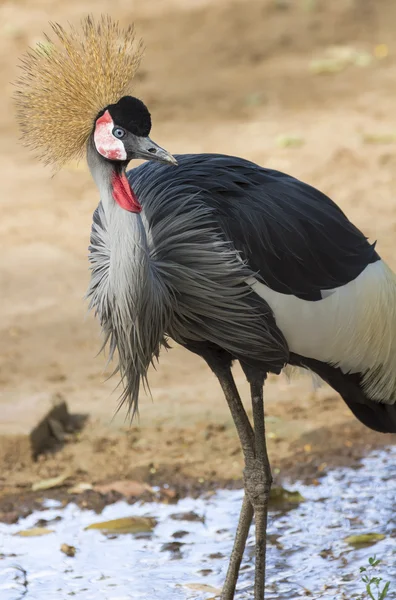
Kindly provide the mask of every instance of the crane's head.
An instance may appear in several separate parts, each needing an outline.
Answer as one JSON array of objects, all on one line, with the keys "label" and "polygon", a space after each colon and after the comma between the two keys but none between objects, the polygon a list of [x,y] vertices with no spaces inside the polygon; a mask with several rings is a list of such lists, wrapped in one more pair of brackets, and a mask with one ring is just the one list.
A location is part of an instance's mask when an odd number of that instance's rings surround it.
[{"label": "crane's head", "polygon": [[108,106],[100,112],[95,122],[93,134],[94,144],[98,153],[109,161],[128,162],[133,159],[141,159],[152,160],[168,164],[177,164],[176,159],[170,154],[150,139],[149,135],[151,128],[151,116],[145,104],[139,99],[129,96],[124,96],[116,103]]},{"label": "crane's head", "polygon": [[108,162],[125,163],[134,158],[144,158],[176,165],[176,159],[149,139],[151,124],[150,114],[143,102],[130,96],[131,84],[140,62],[143,48],[142,41],[136,41],[133,25],[124,29],[107,15],[96,21],[91,17],[84,18],[79,29],[70,26],[68,32],[59,24],[51,24],[55,37],[39,44],[22,58],[22,73],[16,84],[15,101],[23,142],[34,149],[43,162],[60,166],[72,159],[81,157],[88,143],[92,147],[92,142],[98,154]]}]

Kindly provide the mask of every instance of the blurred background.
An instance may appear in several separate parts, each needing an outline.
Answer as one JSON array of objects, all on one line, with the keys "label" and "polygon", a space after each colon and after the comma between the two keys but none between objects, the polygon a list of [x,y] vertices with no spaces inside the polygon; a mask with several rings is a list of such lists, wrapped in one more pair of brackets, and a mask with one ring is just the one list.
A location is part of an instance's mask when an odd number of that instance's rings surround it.
[{"label": "blurred background", "polygon": [[[0,38],[1,88],[0,103],[1,201],[0,232],[1,248],[0,275],[1,303],[0,332],[0,448],[1,483],[3,491],[22,490],[41,478],[58,476],[66,470],[74,480],[97,482],[124,477],[148,481],[192,482],[196,485],[240,479],[242,459],[227,407],[212,375],[200,360],[177,347],[162,356],[159,369],[151,374],[152,398],[142,395],[139,419],[129,428],[124,408],[114,417],[117,404],[116,378],[105,382],[105,360],[95,356],[100,346],[99,330],[92,316],[86,317],[85,292],[89,277],[87,251],[92,213],[99,195],[84,163],[69,166],[54,177],[19,144],[11,97],[20,54],[40,40],[49,20],[76,23],[88,13],[109,13],[126,25],[134,21],[147,49],[135,83],[135,94],[144,100],[153,115],[152,138],[173,153],[223,152],[242,156],[268,167],[285,171],[312,184],[331,196],[371,240],[379,239],[378,250],[394,268],[396,221],[396,43],[395,39],[396,5],[393,0],[142,0],[20,0],[15,2],[0,0]],[[293,472],[313,478],[330,464],[352,460],[368,448],[390,441],[355,422],[337,395],[326,387],[314,392],[309,379],[300,377],[289,383],[283,377],[271,379],[266,391],[270,450],[276,474]],[[42,407],[56,397],[65,399],[70,413],[87,415],[84,429],[78,433],[54,434],[56,450],[33,461],[25,438],[41,417]],[[237,382],[246,390],[242,375],[237,369]]]}]

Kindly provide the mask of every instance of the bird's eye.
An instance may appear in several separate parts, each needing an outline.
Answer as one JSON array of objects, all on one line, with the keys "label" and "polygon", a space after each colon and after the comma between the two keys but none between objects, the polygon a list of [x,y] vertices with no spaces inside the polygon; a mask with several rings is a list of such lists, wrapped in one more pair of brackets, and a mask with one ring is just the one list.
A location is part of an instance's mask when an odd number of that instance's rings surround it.
[{"label": "bird's eye", "polygon": [[116,138],[121,139],[124,137],[126,133],[124,129],[117,127],[115,128],[114,128],[112,133]]}]

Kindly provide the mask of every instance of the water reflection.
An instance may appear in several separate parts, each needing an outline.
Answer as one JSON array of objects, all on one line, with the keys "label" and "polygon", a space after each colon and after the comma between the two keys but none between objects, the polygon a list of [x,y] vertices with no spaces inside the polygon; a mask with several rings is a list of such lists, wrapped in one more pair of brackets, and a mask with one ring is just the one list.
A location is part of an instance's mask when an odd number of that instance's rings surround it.
[{"label": "water reflection", "polygon": [[[68,599],[75,596],[80,600],[149,600],[206,599],[214,596],[224,578],[242,497],[242,491],[220,491],[209,498],[180,500],[177,507],[152,503],[132,506],[122,502],[106,507],[101,515],[70,505],[61,510],[54,501],[48,501],[46,510],[23,519],[16,525],[0,524],[0,596],[2,600],[43,600]],[[316,599],[354,598],[364,593],[358,569],[375,553],[382,560],[381,571],[385,579],[395,582],[388,598],[396,598],[396,524],[394,518],[396,506],[396,447],[374,453],[363,461],[361,469],[340,469],[324,477],[318,486],[292,485],[307,499],[291,511],[272,511],[269,528],[268,573],[267,599],[291,600],[310,595]],[[83,531],[90,523],[132,515],[153,516],[159,521],[152,534],[106,536],[95,530]],[[249,540],[237,596],[239,600],[251,598],[253,574],[254,537],[253,530]],[[346,536],[368,532],[383,533],[386,537],[371,547],[354,548],[343,541]],[[20,530],[34,527],[39,519],[55,532],[42,537],[23,538],[12,535]],[[63,543],[77,548],[76,557],[68,557],[59,550]]]}]

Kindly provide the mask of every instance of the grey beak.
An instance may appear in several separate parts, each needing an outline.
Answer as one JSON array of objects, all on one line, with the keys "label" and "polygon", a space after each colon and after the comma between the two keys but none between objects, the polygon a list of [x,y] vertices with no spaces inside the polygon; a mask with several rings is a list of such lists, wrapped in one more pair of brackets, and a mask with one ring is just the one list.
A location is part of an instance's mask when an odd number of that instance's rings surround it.
[{"label": "grey beak", "polygon": [[174,156],[158,145],[154,142],[148,137],[136,137],[137,142],[137,146],[135,149],[135,153],[138,158],[149,160],[156,161],[166,164],[176,165],[178,164]]}]

